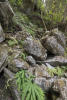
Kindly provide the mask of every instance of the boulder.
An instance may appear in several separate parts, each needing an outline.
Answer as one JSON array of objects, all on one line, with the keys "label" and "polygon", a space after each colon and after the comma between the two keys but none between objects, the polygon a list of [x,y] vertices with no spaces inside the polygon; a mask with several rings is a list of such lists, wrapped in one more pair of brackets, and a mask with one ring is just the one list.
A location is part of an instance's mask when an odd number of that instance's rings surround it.
[{"label": "boulder", "polygon": [[38,66],[40,65],[35,66],[35,76],[38,77],[51,78],[50,74],[48,73],[47,68],[43,63],[42,65]]},{"label": "boulder", "polygon": [[10,7],[10,2],[9,4],[8,0],[6,1],[4,0],[4,2],[1,1],[0,4],[0,20],[1,24],[5,27],[4,28],[9,25],[10,22],[11,24],[12,18],[14,15],[14,13],[11,6]]},{"label": "boulder", "polygon": [[47,55],[46,50],[41,44],[39,40],[34,39],[31,37],[30,37],[26,38],[26,40],[24,42],[24,49],[28,54],[32,55],[35,59],[39,59],[42,60],[46,59]]},{"label": "boulder", "polygon": [[46,64],[47,63],[51,65],[52,66],[56,66],[54,67],[59,66],[66,66],[67,64],[67,58],[62,56],[56,56],[51,58],[50,58],[44,61],[37,61],[37,63],[41,64],[39,63]]},{"label": "boulder", "polygon": [[[52,96],[50,98],[52,97],[52,99],[51,100],[67,100],[67,79],[64,78],[61,78],[61,79],[55,77],[54,78],[47,79],[43,77],[37,77],[35,79],[35,83],[38,84],[39,86],[41,86],[42,89],[45,90],[49,96],[49,93],[51,93],[50,96]],[[53,98],[53,94],[55,98]],[[58,93],[59,95],[57,96]],[[55,99],[55,98],[57,98]],[[51,91],[51,92],[50,92]],[[48,98],[49,98],[49,97]]]},{"label": "boulder", "polygon": [[[16,80],[14,79],[14,76],[15,74],[14,74],[11,71],[6,68],[4,68],[4,75],[6,77],[6,79],[8,79],[8,80],[12,80],[12,81],[9,81],[9,87],[8,88],[10,91],[14,100],[21,100],[21,97],[20,97],[20,92],[18,91],[18,87],[17,87]],[[13,79],[13,80],[12,79]]]},{"label": "boulder", "polygon": [[5,35],[2,28],[1,23],[0,26],[0,43],[4,41],[5,39]]},{"label": "boulder", "polygon": [[60,31],[56,28],[54,29],[53,29],[51,33],[52,33],[53,37],[54,35],[56,39],[57,39],[58,43],[62,45],[64,47],[66,47],[66,41],[64,33]]},{"label": "boulder", "polygon": [[35,66],[36,65],[36,61],[35,60],[32,56],[28,56],[27,55],[26,60],[30,65]]},{"label": "boulder", "polygon": [[51,100],[67,100],[67,79],[66,78],[54,76],[52,77],[47,70],[47,67],[46,66],[42,64],[43,65],[38,65],[32,68],[29,68],[28,72],[34,74],[32,75],[36,75],[35,76],[34,82],[40,86],[46,93],[47,91],[48,96],[47,94],[48,100],[49,100],[49,94],[51,99],[52,98]]},{"label": "boulder", "polygon": [[58,56],[51,58],[44,61],[44,63],[48,63],[53,66],[63,66],[67,65],[67,58],[62,56]]},{"label": "boulder", "polygon": [[5,47],[0,46],[0,72],[6,67],[8,63],[7,62],[7,56],[8,58],[7,49],[6,51]]},{"label": "boulder", "polygon": [[29,67],[28,63],[23,60],[19,58],[15,59],[10,59],[8,62],[8,67],[11,71],[15,73],[21,70],[22,69],[28,69]]},{"label": "boulder", "polygon": [[52,88],[53,88],[54,91],[58,91],[60,94],[61,99],[59,100],[67,100],[67,79],[63,78],[55,80],[53,84],[54,84]]},{"label": "boulder", "polygon": [[41,40],[44,47],[50,52],[55,55],[64,55],[64,53],[65,51],[63,46],[59,43],[58,42],[56,38],[54,37],[56,36],[47,36],[43,38],[41,39],[43,40]]}]

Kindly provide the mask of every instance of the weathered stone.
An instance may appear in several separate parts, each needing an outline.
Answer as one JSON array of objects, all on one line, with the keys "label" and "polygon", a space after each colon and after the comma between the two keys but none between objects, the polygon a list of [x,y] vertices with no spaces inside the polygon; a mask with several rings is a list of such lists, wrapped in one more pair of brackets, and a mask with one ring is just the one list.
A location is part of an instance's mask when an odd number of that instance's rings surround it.
[{"label": "weathered stone", "polygon": [[0,43],[4,41],[5,39],[5,35],[1,26],[1,23],[0,26]]},{"label": "weathered stone", "polygon": [[58,56],[51,58],[44,61],[41,61],[41,63],[45,63],[43,64],[48,63],[53,66],[60,66],[67,65],[67,58],[62,56]]},{"label": "weathered stone", "polygon": [[8,63],[8,68],[13,72],[17,72],[21,69],[28,69],[29,67],[28,63],[24,61],[21,59],[11,59],[13,60],[10,59]]},{"label": "weathered stone", "polygon": [[55,67],[53,66],[52,66],[48,63],[45,64],[48,68],[53,69]]},{"label": "weathered stone", "polygon": [[[31,68],[27,71],[30,72],[34,75],[35,75],[35,77],[34,82],[40,86],[45,92],[46,90],[48,94],[50,90],[51,92],[51,94],[52,100],[67,100],[67,79],[66,78],[62,78],[61,76],[61,78],[54,76],[55,77],[50,77],[48,72],[47,71],[47,67],[44,65],[40,66],[38,64],[35,68]],[[56,97],[56,92],[58,95],[58,97]],[[54,99],[54,95],[55,97],[57,99]],[[49,98],[49,97],[48,96],[48,98]]]},{"label": "weathered stone", "polygon": [[[4,27],[8,26],[11,21],[12,21],[12,16],[13,18],[14,13],[8,1],[3,1],[5,2],[0,2],[0,20],[2,25],[4,25]],[[4,10],[4,8],[5,8],[5,9]],[[8,13],[9,13],[9,14],[8,15]]]},{"label": "weathered stone", "polygon": [[41,66],[37,65],[39,66],[36,66],[35,71],[35,76],[38,77],[43,77],[50,78],[51,77],[47,70],[47,67],[46,66],[42,64]]},{"label": "weathered stone", "polygon": [[[17,85],[15,80],[13,80],[9,82],[9,88],[11,92],[12,96],[14,100],[21,100],[20,93],[19,93]],[[9,80],[14,79],[14,75],[11,71],[6,68],[4,70],[4,76]]]},{"label": "weathered stone", "polygon": [[55,36],[59,44],[60,44],[64,47],[66,47],[66,42],[65,38],[64,33],[63,33],[57,29],[53,29],[52,31],[52,35]]},{"label": "weathered stone", "polygon": [[27,62],[33,66],[37,64],[36,63],[35,59],[31,56],[27,56],[26,59]]},{"label": "weathered stone", "polygon": [[5,47],[0,46],[0,73],[4,68],[5,67],[7,66],[7,56],[8,58],[7,49],[6,51]]},{"label": "weathered stone", "polygon": [[17,32],[15,36],[16,38],[19,42],[26,39],[27,37],[31,36],[29,32],[28,34],[24,29],[23,27],[22,31]]},{"label": "weathered stone", "polygon": [[39,87],[40,85],[42,89],[46,91],[50,91],[49,90],[52,86],[54,79],[47,79],[43,77],[36,77],[35,79],[35,83],[39,85]]},{"label": "weathered stone", "polygon": [[64,55],[65,50],[64,49],[58,42],[56,38],[54,37],[56,36],[47,36],[47,37],[42,39],[42,41],[41,39],[42,43],[47,50],[53,54],[58,55]]},{"label": "weathered stone", "polygon": [[67,79],[63,78],[59,79],[58,79],[54,81],[53,91],[54,90],[59,92],[62,99],[63,100],[67,100]]},{"label": "weathered stone", "polygon": [[46,49],[44,48],[43,47],[40,42],[39,40],[34,39],[30,37],[28,37],[24,42],[24,50],[31,55],[36,59],[38,59],[42,60],[46,59],[47,55],[46,53]]}]

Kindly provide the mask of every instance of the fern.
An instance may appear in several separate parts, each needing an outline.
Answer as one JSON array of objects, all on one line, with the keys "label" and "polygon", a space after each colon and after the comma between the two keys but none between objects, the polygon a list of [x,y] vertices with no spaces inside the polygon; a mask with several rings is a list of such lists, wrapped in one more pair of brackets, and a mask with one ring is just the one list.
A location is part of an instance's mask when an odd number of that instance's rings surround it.
[{"label": "fern", "polygon": [[16,79],[18,80],[16,80],[18,87],[18,88],[21,92],[21,96],[22,100],[44,100],[44,93],[42,89],[36,84],[35,84],[33,80],[34,76],[33,76],[29,74],[27,74],[25,70],[23,70],[21,71],[16,74]]}]

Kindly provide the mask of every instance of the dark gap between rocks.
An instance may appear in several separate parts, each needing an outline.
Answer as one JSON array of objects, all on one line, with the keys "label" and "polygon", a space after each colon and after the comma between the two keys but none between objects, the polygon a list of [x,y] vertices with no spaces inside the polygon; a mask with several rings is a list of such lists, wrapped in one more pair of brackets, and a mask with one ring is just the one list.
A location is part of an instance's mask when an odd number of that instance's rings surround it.
[{"label": "dark gap between rocks", "polygon": [[47,100],[55,100],[60,97],[60,93],[52,90],[53,89],[49,89],[46,93]]},{"label": "dark gap between rocks", "polygon": [[13,100],[13,99],[11,95],[11,93],[9,89],[6,89],[7,81],[7,80],[4,76],[4,72],[3,70],[0,74],[0,100]]}]

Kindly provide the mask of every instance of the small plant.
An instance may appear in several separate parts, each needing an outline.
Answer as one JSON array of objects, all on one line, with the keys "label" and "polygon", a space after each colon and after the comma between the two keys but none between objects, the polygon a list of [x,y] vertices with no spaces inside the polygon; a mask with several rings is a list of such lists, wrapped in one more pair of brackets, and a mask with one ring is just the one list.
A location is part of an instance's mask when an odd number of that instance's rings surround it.
[{"label": "small plant", "polygon": [[23,70],[21,71],[16,74],[16,79],[18,80],[16,80],[18,87],[18,88],[21,92],[21,96],[22,100],[44,100],[44,93],[42,89],[37,85],[35,84],[33,80],[34,78],[35,77],[29,74],[27,74],[25,70]]},{"label": "small plant", "polygon": [[9,0],[12,5],[15,6],[16,5],[17,6],[21,6],[23,4],[23,0]]},{"label": "small plant", "polygon": [[8,45],[10,46],[13,46],[18,44],[18,42],[14,37],[10,37],[12,38],[8,41]]},{"label": "small plant", "polygon": [[48,73],[52,76],[57,75],[58,76],[62,76],[64,72],[62,68],[58,67],[51,69],[49,68],[47,69]]},{"label": "small plant", "polygon": [[20,55],[23,60],[26,60],[26,54],[25,53],[21,53]]}]

